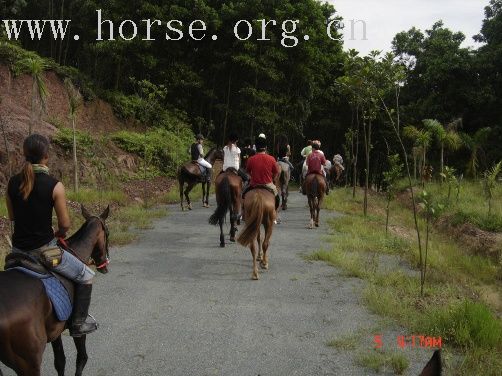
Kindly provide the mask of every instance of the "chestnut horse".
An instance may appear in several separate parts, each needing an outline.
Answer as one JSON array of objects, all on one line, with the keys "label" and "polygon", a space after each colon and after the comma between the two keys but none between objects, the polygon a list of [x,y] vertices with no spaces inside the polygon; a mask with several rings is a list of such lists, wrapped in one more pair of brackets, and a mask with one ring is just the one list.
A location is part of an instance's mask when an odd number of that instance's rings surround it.
[{"label": "chestnut horse", "polygon": [[[192,209],[191,200],[190,202],[189,194],[196,184],[202,183],[202,188],[203,192],[202,199],[203,207],[209,207],[208,201],[209,197],[211,183],[209,179],[206,179],[202,176],[199,165],[195,162],[188,162],[178,168],[177,177],[179,183],[180,197],[180,203],[182,211],[185,211],[183,194],[184,193],[188,206],[186,207],[190,210]],[[213,148],[207,154],[204,159],[213,165],[216,160],[223,160],[223,151],[219,149]],[[184,192],[183,189],[186,182],[187,186]]]},{"label": "chestnut horse", "polygon": [[[0,361],[15,371],[17,375],[30,376],[41,376],[42,357],[47,343],[51,342],[54,353],[54,363],[58,376],[63,376],[66,360],[61,335],[67,324],[56,319],[51,302],[45,292],[42,281],[16,270],[8,270],[0,273]],[[98,271],[102,273],[107,273],[108,255],[108,231],[105,221],[109,213],[109,206],[99,217],[90,215],[82,205],[82,213],[86,221],[78,231],[66,241],[68,245],[81,260],[90,260],[99,266]],[[88,358],[86,351],[86,336],[72,338],[77,349],[76,370],[76,376],[81,376]]]},{"label": "chestnut horse", "polygon": [[223,233],[223,225],[227,212],[230,212],[230,241],[235,242],[235,234],[237,230],[236,226],[239,222],[240,214],[242,203],[241,195],[242,191],[242,178],[238,176],[235,170],[231,171],[226,171],[219,174],[215,180],[215,186],[217,206],[216,210],[209,219],[209,223],[213,225],[219,224],[220,228],[220,246],[225,248],[225,239]]},{"label": "chestnut horse", "polygon": [[314,226],[319,227],[319,215],[320,209],[326,190],[326,182],[324,176],[317,174],[313,173],[306,176],[304,184],[304,191],[308,198],[308,202],[310,210],[310,222],[309,227],[311,230]]},{"label": "chestnut horse", "polygon": [[[244,201],[244,208],[246,215],[246,225],[242,232],[238,238],[238,242],[245,247],[250,247],[253,259],[253,265],[252,280],[259,280],[257,264],[258,256],[263,252],[263,257],[261,258],[260,265],[263,269],[268,269],[269,265],[267,252],[271,236],[273,231],[274,221],[276,217],[275,200],[274,194],[264,188],[256,188],[246,193]],[[262,245],[260,234],[262,224],[264,227],[265,233]],[[258,243],[258,249],[255,247]]]}]

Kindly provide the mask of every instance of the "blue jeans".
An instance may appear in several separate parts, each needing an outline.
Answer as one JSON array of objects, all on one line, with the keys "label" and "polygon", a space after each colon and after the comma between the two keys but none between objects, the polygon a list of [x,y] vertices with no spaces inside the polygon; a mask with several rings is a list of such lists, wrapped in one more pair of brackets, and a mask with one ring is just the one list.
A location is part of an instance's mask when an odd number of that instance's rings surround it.
[{"label": "blue jeans", "polygon": [[[51,268],[51,270],[66,277],[75,282],[79,284],[90,284],[95,274],[96,273],[81,261],[70,253],[64,250],[63,250],[61,263],[58,266]],[[54,239],[46,245],[40,248],[53,247],[57,247],[57,241],[58,240]],[[13,247],[11,252],[18,253],[23,253],[23,251]]]}]

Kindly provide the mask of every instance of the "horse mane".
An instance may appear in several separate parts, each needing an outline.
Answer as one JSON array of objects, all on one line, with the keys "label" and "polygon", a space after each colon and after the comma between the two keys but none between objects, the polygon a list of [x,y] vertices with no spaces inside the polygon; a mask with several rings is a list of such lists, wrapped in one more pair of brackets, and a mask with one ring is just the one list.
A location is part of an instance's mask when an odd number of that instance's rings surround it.
[{"label": "horse mane", "polygon": [[69,242],[73,242],[77,241],[82,240],[84,232],[94,221],[91,220],[95,218],[93,217],[88,220],[86,220],[78,230],[67,239],[65,239]]},{"label": "horse mane", "polygon": [[211,154],[215,152],[217,148],[215,147],[214,147],[210,149],[205,156],[204,159],[207,159]]}]

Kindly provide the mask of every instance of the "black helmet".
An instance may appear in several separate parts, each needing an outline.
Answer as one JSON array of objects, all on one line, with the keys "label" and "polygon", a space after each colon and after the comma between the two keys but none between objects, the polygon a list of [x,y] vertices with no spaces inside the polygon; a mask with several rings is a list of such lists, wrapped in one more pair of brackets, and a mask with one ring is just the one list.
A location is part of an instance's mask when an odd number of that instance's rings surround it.
[{"label": "black helmet", "polygon": [[203,135],[199,133],[199,134],[196,135],[196,139],[199,140],[204,140],[204,136]]}]

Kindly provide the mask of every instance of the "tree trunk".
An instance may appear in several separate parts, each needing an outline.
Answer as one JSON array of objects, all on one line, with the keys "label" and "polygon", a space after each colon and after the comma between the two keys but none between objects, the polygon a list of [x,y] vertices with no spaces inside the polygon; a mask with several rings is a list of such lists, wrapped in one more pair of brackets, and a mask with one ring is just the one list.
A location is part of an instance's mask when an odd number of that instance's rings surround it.
[{"label": "tree trunk", "polygon": [[231,86],[232,70],[229,74],[228,80],[227,95],[226,101],[225,114],[223,130],[223,136],[222,145],[224,145],[226,140],[226,135],[228,119],[229,108],[230,94]]},{"label": "tree trunk", "polygon": [[71,116],[72,120],[73,136],[73,152],[74,174],[74,193],[78,193],[79,186],[78,181],[78,168],[77,151],[76,130],[76,118],[75,120],[76,115],[74,112]]},{"label": "tree trunk", "polygon": [[352,195],[354,199],[356,194],[357,174],[357,164],[358,160],[359,144],[359,131],[360,127],[359,120],[359,106],[357,106],[356,109],[356,127],[357,125],[356,137],[355,154],[353,160],[353,190]]},{"label": "tree trunk", "polygon": [[440,183],[441,185],[443,181],[443,177],[442,175],[444,172],[444,145],[445,144],[441,143],[440,158]]},{"label": "tree trunk", "polygon": [[30,118],[29,129],[29,135],[31,135],[33,131],[35,120],[35,114],[36,108],[35,110],[36,104],[36,81],[35,77],[32,77],[33,81],[32,85],[32,89],[31,108]]},{"label": "tree trunk", "polygon": [[371,122],[370,120],[367,127],[364,117],[363,119],[364,142],[366,159],[365,164],[366,165],[365,172],[365,180],[364,195],[363,208],[363,212],[366,217],[367,213],[368,193],[369,182],[369,162],[370,152],[369,150],[370,146],[369,144],[370,142],[369,138]]}]

